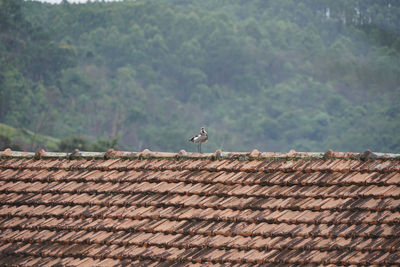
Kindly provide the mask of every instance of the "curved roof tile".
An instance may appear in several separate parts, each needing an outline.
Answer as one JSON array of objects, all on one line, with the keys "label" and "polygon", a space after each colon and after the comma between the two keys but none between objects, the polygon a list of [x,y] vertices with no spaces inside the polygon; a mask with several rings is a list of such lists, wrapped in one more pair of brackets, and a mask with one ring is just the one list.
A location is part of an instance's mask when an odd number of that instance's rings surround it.
[{"label": "curved roof tile", "polygon": [[325,153],[306,153],[302,152],[276,153],[253,151],[249,153],[217,152],[208,154],[190,153],[182,150],[178,153],[153,152],[148,150],[139,153],[109,150],[105,153],[86,152],[58,153],[41,151],[33,153],[4,150],[0,155],[0,265],[15,264],[28,265],[80,265],[103,266],[138,264],[145,266],[192,264],[236,264],[242,266],[267,263],[278,264],[387,265],[400,263],[400,155],[365,152],[360,154],[329,151]]}]

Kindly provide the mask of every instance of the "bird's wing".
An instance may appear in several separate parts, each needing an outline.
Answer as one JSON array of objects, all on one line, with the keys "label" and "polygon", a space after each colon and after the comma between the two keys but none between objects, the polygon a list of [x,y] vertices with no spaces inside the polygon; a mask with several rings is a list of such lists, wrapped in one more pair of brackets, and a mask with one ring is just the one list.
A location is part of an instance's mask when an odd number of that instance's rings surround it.
[{"label": "bird's wing", "polygon": [[199,135],[196,135],[192,137],[189,139],[189,141],[194,142],[198,139]]}]

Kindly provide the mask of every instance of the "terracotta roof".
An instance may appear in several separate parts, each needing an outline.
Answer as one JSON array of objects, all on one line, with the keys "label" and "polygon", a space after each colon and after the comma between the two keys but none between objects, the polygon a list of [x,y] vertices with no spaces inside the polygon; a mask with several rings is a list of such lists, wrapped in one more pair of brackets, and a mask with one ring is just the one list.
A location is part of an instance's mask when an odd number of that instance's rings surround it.
[{"label": "terracotta roof", "polygon": [[247,266],[255,264],[319,264],[348,265],[352,264],[379,265],[400,264],[400,155],[365,152],[361,154],[330,152],[324,153],[261,153],[256,150],[250,153],[228,153],[219,151],[209,154],[188,153],[184,151],[178,153],[109,151],[105,153],[76,152],[72,153],[53,153],[42,151],[31,153],[6,150],[0,153],[0,265],[56,265],[102,266],[136,264],[144,266],[161,265],[228,265]]}]

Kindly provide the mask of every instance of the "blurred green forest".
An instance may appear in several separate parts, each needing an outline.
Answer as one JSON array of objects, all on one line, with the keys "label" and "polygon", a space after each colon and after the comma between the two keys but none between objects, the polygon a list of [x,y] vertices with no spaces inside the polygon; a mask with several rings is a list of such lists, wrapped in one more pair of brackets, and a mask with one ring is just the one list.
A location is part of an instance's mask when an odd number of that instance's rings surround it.
[{"label": "blurred green forest", "polygon": [[[111,147],[138,152],[146,148],[155,151],[196,151],[196,146],[186,140],[204,125],[209,134],[209,142],[203,146],[203,151],[210,152],[220,149],[227,151],[250,151],[255,148],[261,151],[325,151],[329,150],[359,152],[369,149],[374,151],[400,153],[400,1],[392,0],[200,0],[145,0],[114,2],[89,2],[85,4],[71,4],[64,0],[60,5],[18,0],[0,0],[0,122],[7,126],[37,135],[57,138],[59,146],[48,145],[44,142],[17,145],[23,149],[36,149],[43,147],[48,150],[72,151],[74,146],[83,150],[104,150]],[[15,135],[0,131],[4,141],[15,142]]]}]

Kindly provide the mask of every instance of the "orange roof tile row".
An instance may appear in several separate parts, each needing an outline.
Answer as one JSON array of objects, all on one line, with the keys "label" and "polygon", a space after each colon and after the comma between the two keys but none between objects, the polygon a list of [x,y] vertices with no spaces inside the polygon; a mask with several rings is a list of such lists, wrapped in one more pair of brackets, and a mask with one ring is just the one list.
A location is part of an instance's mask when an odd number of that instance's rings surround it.
[{"label": "orange roof tile row", "polygon": [[[33,224],[32,226],[17,225],[13,226],[9,225],[1,228],[0,232],[2,236],[1,238],[10,242],[25,242],[32,243],[36,241],[41,242],[52,242],[68,244],[76,243],[79,244],[114,244],[120,246],[132,245],[143,246],[151,245],[160,247],[193,248],[215,248],[221,250],[235,249],[244,250],[249,250],[253,249],[258,250],[284,249],[303,250],[322,250],[326,251],[341,250],[368,251],[386,251],[393,252],[400,251],[400,244],[398,239],[378,238],[374,240],[370,238],[358,237],[346,238],[341,236],[335,237],[326,237],[320,236],[314,237],[294,236],[288,239],[285,235],[268,237],[258,236],[255,238],[252,236],[238,235],[234,240],[231,236],[221,234],[207,235],[195,233],[180,233],[172,231],[171,232],[154,230],[155,231],[132,230],[127,233],[126,229],[122,230],[118,230],[102,228],[97,229],[87,229],[83,228],[78,231],[73,231],[77,229],[61,226],[54,226],[55,222],[49,223],[39,219],[37,223],[34,219],[30,218]],[[46,224],[41,227],[40,222]],[[63,220],[55,220],[59,222]]]},{"label": "orange roof tile row", "polygon": [[72,169],[91,170],[102,170],[106,171],[115,170],[123,171],[138,170],[154,170],[158,171],[167,170],[188,170],[190,171],[203,170],[211,172],[245,172],[249,173],[256,172],[303,172],[307,173],[314,172],[340,172],[344,173],[353,172],[375,172],[380,173],[399,172],[400,168],[398,164],[399,159],[380,159],[364,161],[351,159],[315,159],[281,160],[277,159],[273,160],[253,160],[249,161],[241,160],[221,160],[197,159],[194,161],[191,159],[160,159],[156,158],[148,159],[122,159],[124,158],[106,160],[98,159],[86,159],[74,160],[62,158],[50,159],[20,158],[5,158],[1,163],[0,167],[12,169],[44,169],[57,170],[61,169],[68,170]]},{"label": "orange roof tile row", "polygon": [[186,263],[231,263],[235,264],[242,263],[253,263],[257,264],[270,263],[282,263],[303,264],[307,263],[330,264],[392,264],[398,261],[399,256],[392,252],[378,251],[358,251],[336,250],[329,251],[321,250],[294,250],[290,249],[254,250],[240,250],[236,249],[222,250],[211,248],[183,248],[167,247],[127,245],[125,246],[82,243],[67,244],[58,242],[53,242],[50,248],[47,242],[42,242],[36,239],[35,242],[8,241],[8,246],[0,247],[0,254],[8,256],[26,256],[30,257],[34,256],[63,258],[72,257],[82,259],[88,257],[90,261],[102,259],[142,261],[170,261]]},{"label": "orange roof tile row", "polygon": [[300,199],[291,197],[283,198],[266,197],[262,198],[228,197],[188,195],[179,195],[164,193],[160,194],[147,192],[143,193],[125,194],[118,195],[114,192],[109,194],[81,193],[73,194],[69,193],[47,192],[28,193],[8,190],[10,191],[0,191],[0,203],[7,204],[32,205],[50,204],[55,205],[59,204],[66,205],[97,205],[107,207],[115,206],[119,207],[134,206],[179,207],[184,208],[184,207],[220,210],[228,209],[237,210],[243,210],[248,209],[254,211],[272,210],[275,211],[285,210],[300,211],[322,211],[326,210],[337,211],[369,211],[374,212],[385,211],[400,212],[400,199],[388,198],[382,198],[378,199],[370,198],[346,198],[342,199],[328,198],[319,199],[309,198]]},{"label": "orange roof tile row", "polygon": [[400,172],[382,173],[373,172],[367,173],[354,172],[345,174],[341,173],[335,173],[319,172],[307,173],[295,172],[287,173],[279,171],[268,173],[223,172],[213,172],[198,170],[194,176],[192,171],[187,170],[179,171],[161,170],[122,171],[80,170],[82,169],[66,170],[53,170],[43,169],[39,170],[25,169],[20,170],[0,167],[0,181],[61,182],[82,182],[86,183],[94,182],[99,183],[148,182],[152,183],[171,182],[201,183],[206,184],[247,185],[256,185],[269,186],[280,185],[284,186],[299,185],[305,186],[312,185],[320,186],[339,185],[347,186],[352,185],[375,185],[379,186],[396,185],[400,177]]},{"label": "orange roof tile row", "polygon": [[[383,229],[382,225],[368,225],[364,224],[354,225],[350,228],[346,229],[345,225],[330,225],[321,223],[318,227],[310,224],[262,223],[253,224],[249,223],[207,221],[207,223],[200,221],[194,221],[185,219],[179,220],[175,220],[159,218],[156,223],[154,218],[116,219],[103,218],[104,222],[96,224],[99,218],[89,217],[82,216],[78,218],[68,217],[51,217],[48,215],[43,217],[37,217],[33,216],[29,217],[15,216],[11,221],[9,216],[0,217],[0,221],[4,224],[0,227],[1,230],[53,230],[69,232],[78,231],[101,231],[110,233],[123,232],[129,231],[129,233],[155,233],[188,237],[193,236],[197,238],[202,236],[210,240],[215,237],[225,239],[231,246],[244,249],[238,242],[242,237],[246,237],[247,241],[255,241],[251,238],[255,237],[259,240],[275,238],[279,238],[291,240],[286,237],[302,239],[317,239],[321,240],[330,239],[330,240],[337,239],[362,239],[369,242],[374,241],[373,246],[369,250],[379,249],[377,240],[370,240],[376,238],[382,241],[390,242],[386,249],[391,250],[399,250],[400,242],[398,239],[393,239],[396,235],[399,229],[396,225],[387,226]],[[273,244],[260,241],[257,247],[268,248]],[[121,240],[121,242],[131,242],[128,240]],[[176,230],[177,225],[182,227]],[[235,235],[236,239],[230,238]],[[208,246],[206,243],[201,245]]]},{"label": "orange roof tile row", "polygon": [[147,150],[137,153],[110,151],[105,153],[75,152],[71,154],[43,152],[31,153],[6,151],[0,153],[0,265],[10,263],[28,266],[43,265],[101,266],[128,265],[141,266],[222,265],[226,264],[242,266],[258,264],[321,264],[344,265],[358,264],[373,265],[400,264],[400,162],[397,155],[378,154],[368,151],[361,154],[329,152],[324,154],[291,152],[287,153],[226,153],[219,151],[213,154],[152,152]]},{"label": "orange roof tile row", "polygon": [[10,204],[3,204],[3,208],[0,212],[0,216],[5,217],[27,217],[50,218],[70,218],[74,219],[78,218],[109,219],[165,219],[177,221],[181,220],[204,221],[233,222],[261,223],[263,222],[273,224],[285,223],[286,224],[306,224],[310,225],[321,224],[335,225],[346,224],[358,225],[361,224],[372,225],[385,224],[392,225],[400,223],[400,213],[389,211],[374,212],[366,211],[349,211],[345,213],[337,211],[293,211],[289,210],[277,211],[269,210],[259,211],[255,211],[247,209],[241,210],[223,209],[225,210],[204,209],[188,207],[158,206],[151,206],[133,205],[129,207],[117,207],[119,206],[108,207],[97,205],[60,205],[44,204],[42,203],[38,206],[14,203],[14,205]]},{"label": "orange roof tile row", "polygon": [[190,196],[194,195],[203,196],[232,197],[277,198],[314,198],[318,199],[325,198],[343,199],[348,198],[371,198],[378,199],[390,197],[396,199],[400,199],[400,188],[394,184],[385,186],[371,185],[366,185],[362,187],[358,185],[333,185],[329,186],[311,185],[274,185],[270,186],[260,185],[243,185],[237,184],[233,185],[204,183],[172,182],[118,182],[98,181],[94,182],[76,181],[48,181],[23,180],[14,179],[6,181],[0,181],[0,192],[5,193],[19,192],[28,193],[39,193],[44,194],[67,193],[74,194],[78,193],[97,194],[119,194],[128,195],[137,193],[160,194],[173,194]]}]

